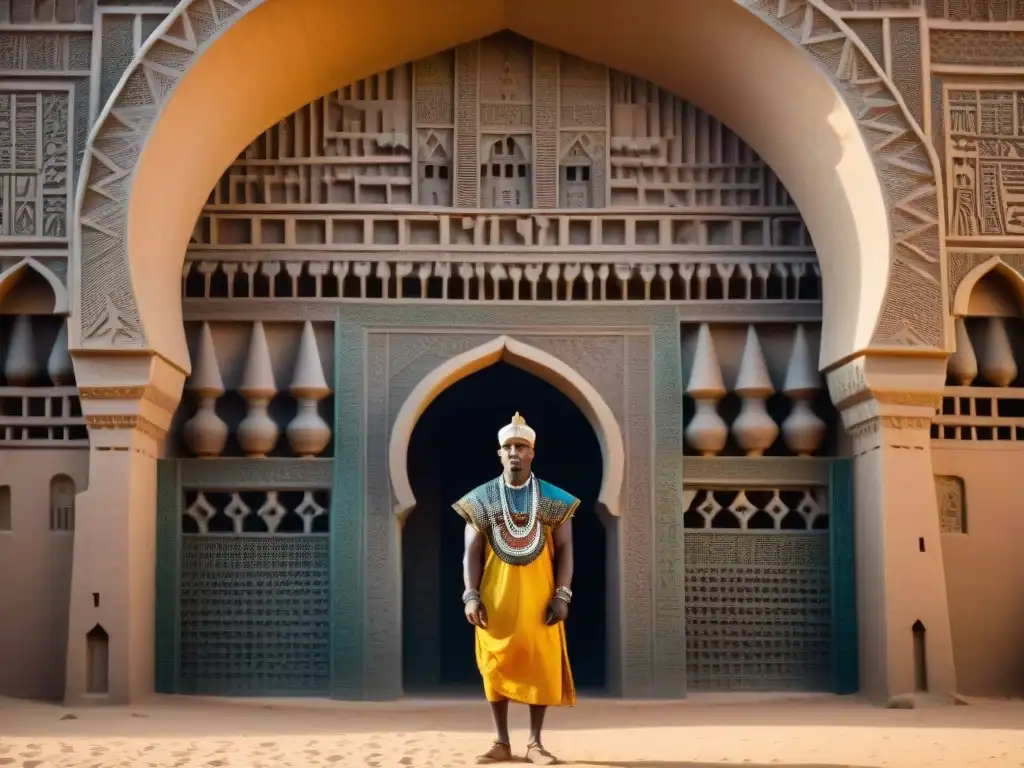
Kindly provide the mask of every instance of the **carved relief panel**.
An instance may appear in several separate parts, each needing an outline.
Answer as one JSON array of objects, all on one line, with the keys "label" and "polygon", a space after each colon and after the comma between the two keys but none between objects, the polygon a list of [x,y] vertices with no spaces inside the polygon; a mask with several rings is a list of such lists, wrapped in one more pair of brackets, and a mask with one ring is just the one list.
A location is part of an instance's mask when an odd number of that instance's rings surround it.
[{"label": "carved relief panel", "polygon": [[965,86],[949,84],[945,86],[947,191],[949,236],[964,238],[1018,237],[1024,234],[1024,104],[1022,89],[1009,85],[979,85]]},{"label": "carved relief panel", "polygon": [[964,482],[962,478],[954,476],[935,476],[936,493],[940,520],[940,532],[945,533],[966,533]]},{"label": "carved relief panel", "polygon": [[786,206],[793,204],[782,185],[749,146],[725,126],[701,110],[647,81],[619,72],[612,72],[610,87],[610,205],[640,207],[704,207]]},{"label": "carved relief panel", "polygon": [[413,67],[414,106],[412,115],[417,161],[417,202],[421,205],[448,207],[453,204],[454,110],[454,51],[448,51],[416,62]]},{"label": "carved relief panel", "polygon": [[340,88],[292,114],[262,134],[222,176],[194,230],[183,278],[184,299],[273,299],[539,301],[821,301],[815,250],[796,206],[774,173],[744,141],[713,117],[653,84],[504,31]]},{"label": "carved relief panel", "polygon": [[68,232],[68,217],[72,190],[71,149],[69,134],[72,107],[70,88],[46,90],[22,89],[10,84],[5,88],[0,84],[0,237],[58,240],[66,239]]},{"label": "carved relief panel", "polygon": [[323,204],[383,205],[412,203],[412,157],[410,132],[410,66],[403,65],[338,89],[294,113],[271,128],[252,144],[222,177],[209,202],[216,205]]},{"label": "carved relief panel", "polygon": [[[292,114],[264,133],[223,176],[209,202],[212,208],[290,204],[327,204],[362,206],[411,205],[464,208],[519,209],[682,208],[694,206],[723,208],[770,207],[795,212],[795,207],[781,183],[751,148],[714,118],[652,83],[555,50],[507,31],[390,70],[341,88]],[[217,241],[227,245],[231,239],[221,234]]]}]

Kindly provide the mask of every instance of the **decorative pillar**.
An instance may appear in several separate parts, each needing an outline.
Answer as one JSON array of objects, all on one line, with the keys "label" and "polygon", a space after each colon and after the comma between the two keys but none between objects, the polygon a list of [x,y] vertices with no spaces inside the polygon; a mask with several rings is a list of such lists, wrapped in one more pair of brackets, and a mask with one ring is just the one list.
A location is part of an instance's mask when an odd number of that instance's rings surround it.
[{"label": "decorative pillar", "polygon": [[96,703],[127,704],[154,692],[154,626],[157,477],[157,459],[163,449],[163,441],[182,393],[186,373],[151,353],[131,354],[77,350],[72,356],[90,441],[89,488],[77,497],[69,621],[65,697],[66,704]]},{"label": "decorative pillar", "polygon": [[827,373],[830,394],[852,439],[856,581],[861,690],[873,699],[902,707],[913,706],[919,695],[950,703],[956,695],[956,680],[937,505],[931,457],[930,424],[940,404],[945,377],[945,358],[863,356]]}]

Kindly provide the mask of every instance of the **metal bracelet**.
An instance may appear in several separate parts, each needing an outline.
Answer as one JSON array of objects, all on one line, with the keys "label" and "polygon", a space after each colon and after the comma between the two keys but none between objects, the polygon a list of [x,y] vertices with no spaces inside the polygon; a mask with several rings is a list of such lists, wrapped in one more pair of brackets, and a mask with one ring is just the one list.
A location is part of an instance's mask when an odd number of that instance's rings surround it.
[{"label": "metal bracelet", "polygon": [[573,593],[569,587],[561,586],[555,590],[554,597],[564,600],[567,604],[571,603]]},{"label": "metal bracelet", "polygon": [[463,592],[462,599],[464,605],[472,601],[480,601],[480,594],[478,590],[472,589],[468,589]]}]

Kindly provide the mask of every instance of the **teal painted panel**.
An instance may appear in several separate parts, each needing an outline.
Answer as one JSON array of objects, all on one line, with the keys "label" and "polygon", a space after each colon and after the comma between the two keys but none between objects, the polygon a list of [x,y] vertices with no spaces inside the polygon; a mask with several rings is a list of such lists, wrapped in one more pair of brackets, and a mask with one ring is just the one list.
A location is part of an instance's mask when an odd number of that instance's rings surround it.
[{"label": "teal painted panel", "polygon": [[358,325],[339,319],[335,324],[335,469],[332,490],[330,540],[330,696],[342,699],[362,699],[364,695],[363,668],[363,630],[365,553],[363,544],[364,528],[364,362],[364,330]]},{"label": "teal painted panel", "polygon": [[833,670],[834,691],[838,694],[852,694],[859,691],[858,628],[857,624],[853,484],[853,461],[849,458],[840,458],[833,461],[830,472],[830,510],[829,517],[832,606]]},{"label": "teal painted panel", "polygon": [[180,528],[181,508],[181,496],[179,480],[178,463],[176,459],[159,459],[157,465],[156,579],[155,606],[155,690],[159,693],[177,693],[179,649]]},{"label": "teal painted panel", "polygon": [[652,459],[645,469],[645,490],[650,493],[651,506],[642,525],[644,534],[630,550],[625,593],[646,602],[641,619],[631,623],[624,639],[626,670],[622,691],[631,696],[675,697],[685,695],[685,618],[683,609],[682,472],[682,392],[678,316],[672,307],[503,307],[360,305],[339,306],[335,329],[335,463],[330,548],[331,696],[346,699],[392,698],[399,694],[391,683],[399,656],[380,652],[400,643],[400,626],[392,597],[399,592],[400,569],[380,553],[391,552],[396,542],[367,541],[381,525],[370,526],[367,467],[386,472],[386,467],[370,461],[367,409],[370,400],[367,340],[370,329],[398,328],[489,329],[497,333],[535,328],[562,329],[570,335],[574,328],[644,328],[654,336],[654,359],[630,360],[654,380],[631,397],[650,406]]}]

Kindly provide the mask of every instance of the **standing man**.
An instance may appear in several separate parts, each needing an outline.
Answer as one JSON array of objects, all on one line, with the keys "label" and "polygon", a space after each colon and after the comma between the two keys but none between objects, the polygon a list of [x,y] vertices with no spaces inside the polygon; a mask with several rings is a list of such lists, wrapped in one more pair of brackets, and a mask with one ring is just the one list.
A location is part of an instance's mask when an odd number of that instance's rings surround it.
[{"label": "standing man", "polygon": [[574,706],[576,697],[567,651],[564,622],[572,596],[573,559],[571,518],[581,501],[561,489],[537,478],[531,472],[536,434],[517,412],[510,423],[498,432],[499,454],[504,470],[501,476],[476,488],[452,506],[466,522],[463,601],[467,620],[476,628],[476,658],[498,737],[492,747],[477,759],[482,764],[512,760],[508,725],[509,700],[530,706],[530,740],[525,757],[534,764],[549,765],[558,761],[542,746],[541,733],[547,706]]}]

